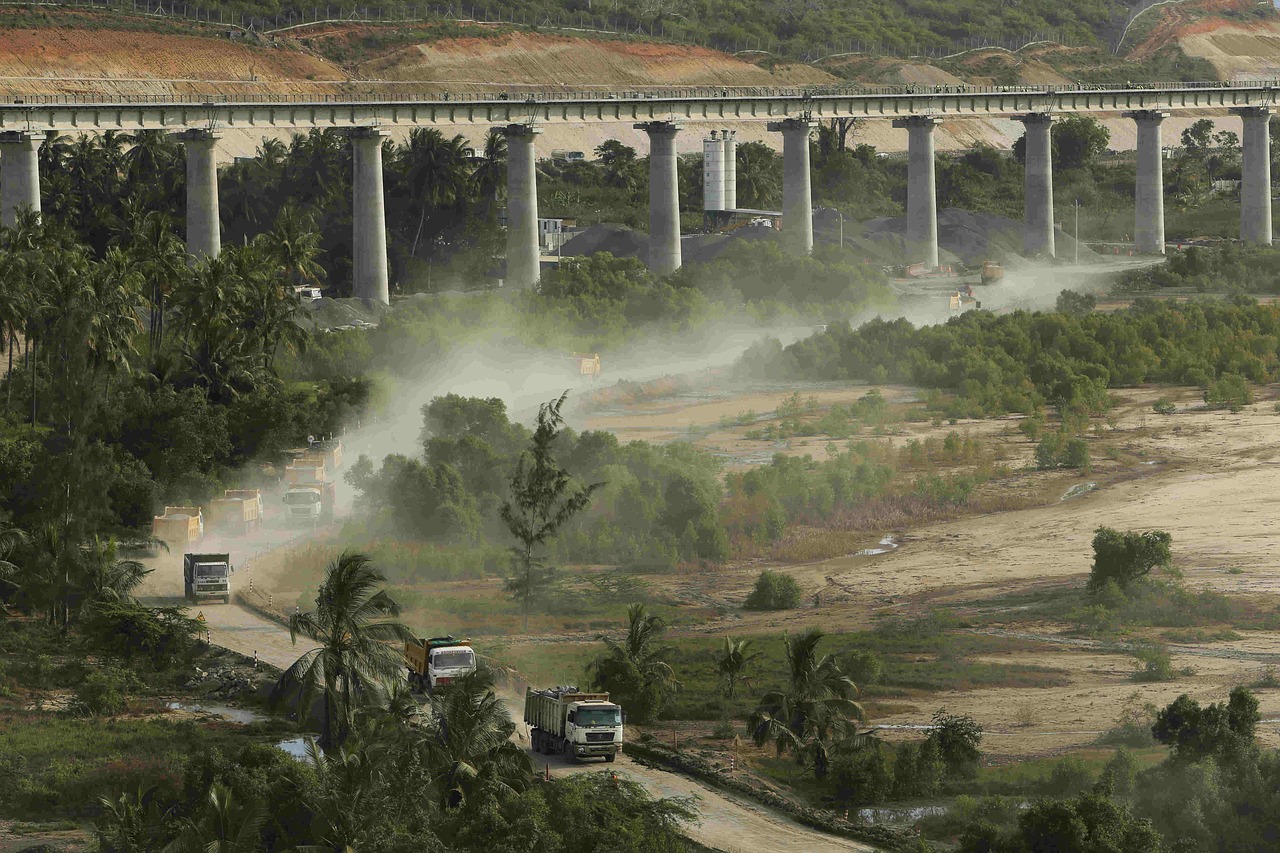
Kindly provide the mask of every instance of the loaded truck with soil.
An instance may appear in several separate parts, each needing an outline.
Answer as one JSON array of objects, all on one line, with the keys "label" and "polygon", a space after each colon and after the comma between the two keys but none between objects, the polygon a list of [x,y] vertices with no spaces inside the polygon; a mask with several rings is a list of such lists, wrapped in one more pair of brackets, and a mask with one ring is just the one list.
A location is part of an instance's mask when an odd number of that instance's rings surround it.
[{"label": "loaded truck with soil", "polygon": [[476,671],[476,657],[469,640],[459,640],[449,636],[406,641],[404,653],[410,685],[416,689],[430,691]]},{"label": "loaded truck with soil", "polygon": [[619,705],[609,702],[609,693],[582,693],[574,686],[561,686],[545,690],[527,688],[523,721],[531,727],[530,738],[534,751],[544,754],[566,754],[577,760],[589,757],[602,757],[607,762],[614,761],[623,744],[623,713]]},{"label": "loaded truck with soil", "polygon": [[207,514],[209,527],[216,532],[239,536],[246,535],[261,526],[263,514],[263,506],[260,490],[255,489],[247,490],[225,490],[223,498],[212,500],[209,505]]},{"label": "loaded truck with soil", "polygon": [[224,603],[230,603],[231,587],[230,581],[233,568],[229,553],[186,553],[183,560],[184,588],[185,599],[193,603],[202,598],[221,598]]}]

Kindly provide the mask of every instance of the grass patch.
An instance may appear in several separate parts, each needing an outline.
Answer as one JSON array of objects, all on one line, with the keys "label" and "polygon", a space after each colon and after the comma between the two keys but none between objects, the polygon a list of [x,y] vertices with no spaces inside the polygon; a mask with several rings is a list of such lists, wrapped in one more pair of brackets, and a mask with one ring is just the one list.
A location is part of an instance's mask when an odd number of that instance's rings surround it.
[{"label": "grass patch", "polygon": [[1160,635],[1161,639],[1169,643],[1199,644],[1239,640],[1242,636],[1229,628],[1180,628],[1163,631]]},{"label": "grass patch", "polygon": [[[1061,760],[1062,756],[1031,758],[1017,763],[983,767],[979,768],[975,789],[991,794],[1022,794],[1041,787]],[[1109,747],[1091,747],[1069,753],[1071,757],[1079,761],[1095,781],[1117,750]],[[1168,756],[1168,750],[1162,746],[1150,746],[1131,750],[1142,770],[1158,764]]]}]

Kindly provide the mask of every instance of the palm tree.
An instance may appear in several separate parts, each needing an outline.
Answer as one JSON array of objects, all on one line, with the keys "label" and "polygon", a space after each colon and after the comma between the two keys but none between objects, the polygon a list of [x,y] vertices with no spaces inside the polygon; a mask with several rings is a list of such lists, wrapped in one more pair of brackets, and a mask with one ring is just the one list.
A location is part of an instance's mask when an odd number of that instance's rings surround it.
[{"label": "palm tree", "polygon": [[249,853],[263,849],[261,834],[268,816],[265,804],[261,802],[237,803],[231,788],[221,783],[215,783],[210,790],[205,804],[197,819],[186,819],[181,832],[176,839],[163,848],[163,853]]},{"label": "palm tree", "polygon": [[109,853],[144,853],[155,850],[157,843],[165,833],[165,820],[167,814],[161,811],[157,797],[158,785],[144,790],[140,785],[134,793],[123,792],[115,799],[105,796],[99,797],[98,802],[102,813],[95,826],[95,831],[100,849]]},{"label": "palm tree", "polygon": [[734,698],[737,683],[741,681],[745,683],[750,683],[745,675],[748,664],[761,656],[762,652],[750,652],[754,641],[750,640],[733,641],[731,637],[725,637],[723,650],[717,661],[717,670],[725,681],[726,687],[726,694],[729,699]]},{"label": "palm tree", "polygon": [[130,599],[132,593],[152,570],[148,569],[139,561],[120,558],[118,554],[119,546],[114,537],[104,540],[96,535],[82,548],[78,559],[79,569],[77,580],[81,592],[88,601],[120,601]]},{"label": "palm tree", "polygon": [[737,182],[738,200],[741,207],[761,208],[777,199],[780,188],[780,159],[774,151],[762,143],[750,142],[737,145]]},{"label": "palm tree", "polygon": [[419,744],[423,752],[425,764],[430,767],[441,807],[458,807],[478,783],[490,783],[515,791],[529,778],[532,768],[528,754],[511,739],[515,726],[501,701],[494,693],[494,676],[489,670],[481,668],[433,694],[431,705],[432,715],[423,730]]},{"label": "palm tree", "polygon": [[810,628],[797,636],[784,638],[790,679],[786,688],[765,693],[748,722],[757,746],[772,741],[779,756],[790,751],[802,765],[811,759],[816,777],[826,776],[829,745],[834,737],[856,734],[855,721],[864,718],[864,708],[851,697],[857,695],[857,686],[843,674],[832,655],[818,655],[817,646],[825,635],[820,629]]},{"label": "palm tree", "polygon": [[648,614],[644,604],[635,603],[628,608],[628,635],[620,642],[606,636],[599,637],[607,647],[606,653],[588,665],[594,687],[609,691],[629,711],[636,722],[646,722],[656,716],[669,695],[680,688],[680,682],[675,679],[672,667],[667,660],[672,648],[657,646],[667,624],[661,617]]},{"label": "palm tree", "polygon": [[407,627],[392,618],[399,615],[399,607],[380,586],[387,578],[362,555],[345,552],[327,567],[326,577],[317,594],[315,610],[290,617],[290,635],[295,645],[299,633],[320,644],[303,655],[283,673],[272,696],[275,702],[291,697],[300,716],[307,714],[317,694],[323,698],[323,722],[321,744],[326,750],[342,744],[349,732],[358,705],[380,704],[388,684],[401,676],[403,662],[400,644],[414,636]]},{"label": "palm tree", "polygon": [[14,353],[19,329],[25,326],[28,300],[27,278],[23,273],[21,262],[10,252],[4,251],[0,256],[0,338],[7,349],[6,390],[5,413],[9,412],[12,400],[13,368]]},{"label": "palm tree", "polygon": [[314,218],[291,202],[286,202],[277,215],[274,228],[263,237],[270,251],[279,265],[281,272],[290,284],[319,283],[324,271],[315,258],[324,253],[320,246],[320,237],[315,228]]},{"label": "palm tree", "polygon": [[486,138],[483,154],[483,160],[473,173],[472,177],[476,185],[478,193],[484,201],[488,215],[492,216],[497,209],[499,197],[505,184],[506,172],[506,161],[508,152],[506,135],[500,130],[492,128]]},{"label": "palm tree", "polygon": [[415,257],[428,212],[444,206],[458,203],[466,198],[469,179],[465,155],[466,140],[459,134],[448,140],[435,128],[417,128],[412,130],[400,157],[404,167],[407,184],[413,191],[412,207],[418,207],[418,222],[409,256]]}]

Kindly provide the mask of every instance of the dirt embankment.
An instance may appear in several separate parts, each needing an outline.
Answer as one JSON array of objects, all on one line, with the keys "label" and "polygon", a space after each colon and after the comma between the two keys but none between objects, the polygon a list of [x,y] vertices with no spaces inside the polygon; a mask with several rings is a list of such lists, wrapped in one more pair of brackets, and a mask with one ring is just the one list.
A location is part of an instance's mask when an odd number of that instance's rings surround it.
[{"label": "dirt embankment", "polygon": [[1149,14],[1159,15],[1158,20],[1128,53],[1129,60],[1141,61],[1170,46],[1178,46],[1190,57],[1204,59],[1216,69],[1220,78],[1228,80],[1273,79],[1280,76],[1280,19],[1247,20],[1258,12],[1255,0],[1197,0],[1193,2],[1171,4]]}]

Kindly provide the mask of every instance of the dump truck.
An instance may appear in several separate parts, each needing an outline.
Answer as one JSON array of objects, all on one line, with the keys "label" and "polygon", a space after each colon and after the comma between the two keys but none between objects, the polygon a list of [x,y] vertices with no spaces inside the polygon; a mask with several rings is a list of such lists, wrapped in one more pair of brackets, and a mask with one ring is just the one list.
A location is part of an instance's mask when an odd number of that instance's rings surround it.
[{"label": "dump truck", "polygon": [[193,603],[204,597],[221,598],[224,603],[230,603],[232,565],[229,553],[186,553],[183,558],[184,588],[185,599]]},{"label": "dump truck", "polygon": [[291,486],[322,483],[326,481],[326,468],[324,463],[299,459],[290,463],[285,469],[285,482]]},{"label": "dump truck", "polygon": [[406,641],[404,652],[410,685],[420,690],[432,691],[438,687],[447,684],[476,670],[476,657],[469,640],[446,636]]},{"label": "dump truck", "polygon": [[1004,272],[1002,265],[993,261],[987,260],[983,262],[981,272],[981,283],[985,285],[994,284],[998,284],[1003,280]]},{"label": "dump truck", "polygon": [[958,313],[972,309],[977,309],[981,308],[981,302],[975,296],[971,285],[966,284],[961,286],[950,294],[949,301],[949,309],[954,312]]},{"label": "dump truck", "polygon": [[261,526],[263,513],[263,508],[260,490],[225,490],[223,498],[211,501],[208,510],[208,523],[211,529],[232,535],[245,535]]},{"label": "dump truck", "polygon": [[187,546],[201,541],[204,534],[203,517],[200,508],[192,507],[166,506],[162,516],[153,517],[152,535],[173,548],[184,550]]},{"label": "dump truck", "polygon": [[311,441],[308,448],[302,452],[299,458],[300,463],[317,465],[329,469],[335,469],[341,467],[343,462],[342,447],[341,441],[336,439],[326,440]]},{"label": "dump truck", "polygon": [[585,354],[575,353],[571,357],[576,363],[578,375],[593,379],[598,379],[601,374],[601,360],[599,354]]},{"label": "dump truck", "polygon": [[561,686],[545,690],[536,690],[530,687],[526,689],[524,720],[531,728],[530,734],[533,751],[545,754],[566,754],[577,760],[589,757],[603,757],[606,762],[614,761],[623,744],[623,712],[619,705],[609,702],[609,693],[583,693],[573,686]]},{"label": "dump truck", "polygon": [[314,526],[333,517],[336,498],[336,484],[332,482],[315,482],[291,486],[285,493],[282,499],[286,507],[286,521],[291,525],[309,525]]}]

